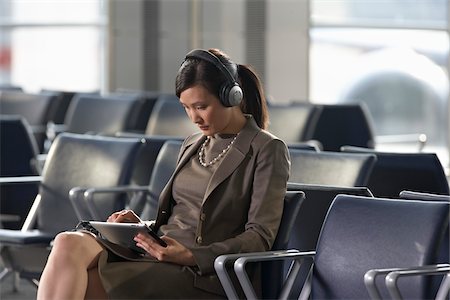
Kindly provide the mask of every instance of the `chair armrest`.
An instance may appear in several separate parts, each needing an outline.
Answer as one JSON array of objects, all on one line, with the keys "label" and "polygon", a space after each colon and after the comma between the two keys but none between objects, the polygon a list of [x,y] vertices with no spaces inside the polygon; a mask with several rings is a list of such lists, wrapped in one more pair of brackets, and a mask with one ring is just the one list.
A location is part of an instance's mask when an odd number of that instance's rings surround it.
[{"label": "chair armrest", "polygon": [[283,260],[294,260],[287,276],[286,282],[283,288],[280,299],[286,299],[294,281],[300,269],[301,261],[306,258],[313,258],[315,254],[315,251],[305,252],[301,252],[297,250],[282,250],[278,251],[272,251],[260,252],[244,253],[230,254],[218,256],[215,261],[214,266],[219,279],[227,295],[228,299],[239,299],[235,288],[226,269],[226,264],[229,262],[234,262],[234,270],[238,278],[240,284],[243,289],[245,294],[248,299],[256,299],[256,294],[247,275],[246,276],[245,267],[246,263],[251,262]]},{"label": "chair armrest", "polygon": [[85,187],[73,187],[69,192],[69,198],[79,221],[90,220],[92,219],[92,216],[91,216],[84,200],[83,200],[79,197],[89,188]]},{"label": "chair armrest", "polygon": [[143,193],[147,194],[151,192],[150,191],[147,186],[115,186],[117,187],[95,188],[89,188],[85,190],[83,194],[85,203],[90,214],[93,219],[98,220],[101,218],[101,214],[100,214],[94,201],[94,195],[102,193],[126,193],[130,192],[135,193]]},{"label": "chair armrest", "polygon": [[17,176],[13,177],[0,177],[0,185],[19,184],[36,183],[40,183],[42,180],[42,176]]},{"label": "chair armrest", "polygon": [[[380,275],[387,275],[391,273],[397,272],[414,271],[419,272],[423,272],[421,271],[427,272],[430,270],[434,270],[437,268],[448,267],[448,264],[437,264],[439,265],[424,266],[409,268],[392,268],[376,269],[372,269],[366,272],[364,276],[364,283],[371,299],[377,300],[381,300],[382,298],[378,288],[376,284],[376,277]],[[387,276],[385,280],[387,282]]]},{"label": "chair armrest", "polygon": [[287,299],[290,291],[300,269],[301,264],[305,258],[314,258],[316,251],[300,252],[297,250],[283,250],[281,251],[272,251],[256,253],[251,253],[248,255],[242,256],[235,261],[234,266],[234,270],[247,299],[256,299],[257,296],[245,269],[247,263],[284,260],[294,260],[290,268],[280,294],[279,299]]},{"label": "chair armrest", "polygon": [[417,144],[418,146],[418,152],[421,152],[425,146],[427,142],[427,138],[426,134],[420,133],[416,133],[418,134],[407,134],[387,135],[383,135],[375,136],[375,141],[376,145],[383,144],[391,144],[410,143]]},{"label": "chair armrest", "polygon": [[403,299],[400,293],[400,291],[397,285],[397,282],[400,277],[408,276],[431,275],[440,275],[447,274],[447,278],[443,281],[438,291],[436,299],[444,299],[450,287],[448,277],[450,273],[450,264],[440,264],[438,265],[432,265],[415,268],[411,268],[389,272],[385,278],[385,282],[390,295],[394,299],[398,300]]}]

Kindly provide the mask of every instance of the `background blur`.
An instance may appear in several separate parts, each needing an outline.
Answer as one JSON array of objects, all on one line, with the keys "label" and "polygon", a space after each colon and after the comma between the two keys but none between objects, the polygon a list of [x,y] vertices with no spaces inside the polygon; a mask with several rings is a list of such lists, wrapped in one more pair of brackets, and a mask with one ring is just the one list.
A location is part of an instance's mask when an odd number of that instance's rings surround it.
[{"label": "background blur", "polygon": [[424,133],[429,137],[424,151],[437,152],[443,165],[448,169],[450,132],[449,117],[449,0],[443,0],[1,0],[0,5],[0,85],[21,86],[25,91],[36,92],[44,89],[83,92],[110,92],[121,88],[173,92],[174,77],[186,52],[193,48],[221,48],[237,62],[253,65],[262,77],[268,95],[273,102],[308,101],[315,103],[340,103],[365,102],[373,118],[378,148],[417,150],[417,143],[399,143],[400,138],[392,140],[392,135],[411,136]]}]

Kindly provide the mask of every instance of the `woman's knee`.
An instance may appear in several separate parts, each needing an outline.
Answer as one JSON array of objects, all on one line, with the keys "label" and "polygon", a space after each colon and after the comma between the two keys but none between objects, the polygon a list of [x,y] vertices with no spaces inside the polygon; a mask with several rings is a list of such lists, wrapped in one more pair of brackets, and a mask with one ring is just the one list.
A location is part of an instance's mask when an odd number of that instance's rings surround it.
[{"label": "woman's knee", "polygon": [[65,260],[85,261],[89,263],[101,252],[102,248],[96,241],[94,238],[85,233],[79,232],[64,232],[58,234],[55,238],[53,243],[52,252],[53,256],[56,256]]}]

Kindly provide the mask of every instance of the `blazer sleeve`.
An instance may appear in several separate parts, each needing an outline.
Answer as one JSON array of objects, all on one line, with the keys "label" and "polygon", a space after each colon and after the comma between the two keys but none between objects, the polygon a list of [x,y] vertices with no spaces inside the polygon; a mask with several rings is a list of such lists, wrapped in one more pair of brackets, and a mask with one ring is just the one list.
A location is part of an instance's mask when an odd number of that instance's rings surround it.
[{"label": "blazer sleeve", "polygon": [[269,139],[260,149],[257,154],[253,177],[251,198],[247,221],[245,225],[245,231],[235,237],[222,241],[213,243],[206,246],[195,247],[191,249],[199,270],[198,274],[202,275],[214,272],[214,260],[218,255],[230,253],[257,252],[270,250],[275,239],[281,219],[287,183],[290,170],[290,164],[288,151],[285,143],[278,139]]}]

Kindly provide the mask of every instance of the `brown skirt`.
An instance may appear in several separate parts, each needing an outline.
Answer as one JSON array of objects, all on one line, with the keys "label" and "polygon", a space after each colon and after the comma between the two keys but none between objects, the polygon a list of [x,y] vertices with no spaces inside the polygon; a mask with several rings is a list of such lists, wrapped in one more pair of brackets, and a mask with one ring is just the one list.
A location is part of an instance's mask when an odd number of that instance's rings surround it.
[{"label": "brown skirt", "polygon": [[160,262],[156,260],[146,258],[129,260],[117,255],[110,250],[104,250],[99,257],[98,268],[100,277],[104,287],[110,299],[224,299],[223,295],[214,294],[198,288],[194,286],[194,272],[191,268],[170,263]]}]

